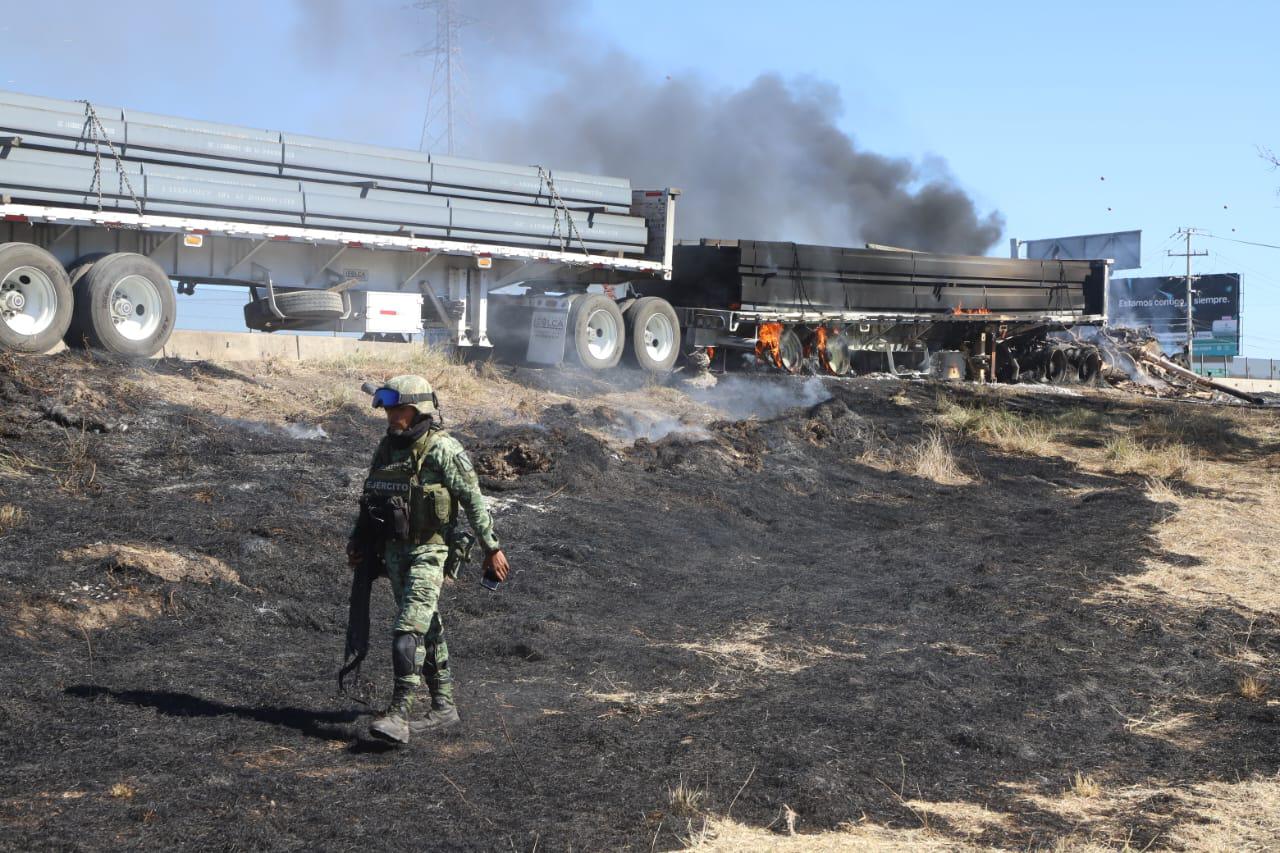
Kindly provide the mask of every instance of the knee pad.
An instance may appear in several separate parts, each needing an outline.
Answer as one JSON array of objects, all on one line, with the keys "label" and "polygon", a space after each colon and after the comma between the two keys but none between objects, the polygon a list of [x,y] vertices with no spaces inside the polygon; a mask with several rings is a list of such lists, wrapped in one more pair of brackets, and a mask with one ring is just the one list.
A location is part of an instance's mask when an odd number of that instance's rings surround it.
[{"label": "knee pad", "polygon": [[412,633],[396,633],[393,642],[393,663],[394,673],[397,678],[412,676],[416,669],[416,657],[421,635]]}]

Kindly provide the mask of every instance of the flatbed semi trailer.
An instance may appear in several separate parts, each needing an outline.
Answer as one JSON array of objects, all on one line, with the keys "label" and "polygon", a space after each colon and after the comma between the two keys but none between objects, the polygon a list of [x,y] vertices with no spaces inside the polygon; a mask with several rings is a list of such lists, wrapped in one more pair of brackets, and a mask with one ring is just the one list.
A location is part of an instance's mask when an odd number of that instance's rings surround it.
[{"label": "flatbed semi trailer", "polygon": [[627,179],[471,160],[172,117],[0,91],[0,349],[45,352],[60,340],[133,356],[158,352],[176,323],[176,294],[192,294],[201,285],[237,285],[250,289],[244,320],[251,330],[328,329],[376,334],[420,332],[424,317],[447,328],[457,347],[485,351],[490,349],[488,293],[514,281],[554,281],[569,297],[566,321],[585,363],[600,367],[617,362],[614,351],[597,360],[601,338],[622,349],[626,337],[607,334],[624,322],[615,302],[589,287],[670,276],[676,190],[633,190]]},{"label": "flatbed semi trailer", "polygon": [[1055,333],[1103,322],[1111,267],[1107,261],[1043,261],[935,254],[884,248],[856,249],[764,241],[704,240],[674,247],[672,278],[638,284],[637,291],[675,304],[688,348],[708,351],[725,362],[733,351],[793,373],[809,357],[826,371],[840,376],[855,370],[922,368],[935,352],[957,354],[964,371],[973,378],[1006,381],[1035,377],[1057,382],[1094,376],[1101,364],[1098,352],[1088,345],[1059,340]]}]

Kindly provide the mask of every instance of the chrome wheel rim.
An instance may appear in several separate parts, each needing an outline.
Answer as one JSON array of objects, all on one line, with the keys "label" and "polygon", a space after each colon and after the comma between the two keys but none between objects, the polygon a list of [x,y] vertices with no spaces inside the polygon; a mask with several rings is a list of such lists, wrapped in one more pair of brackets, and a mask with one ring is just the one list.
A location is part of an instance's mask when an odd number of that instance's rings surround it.
[{"label": "chrome wheel rim", "polygon": [[648,355],[653,361],[661,363],[667,359],[675,349],[675,334],[673,324],[665,314],[655,313],[646,320],[643,329],[643,345]]},{"label": "chrome wheel rim", "polygon": [[617,350],[619,338],[619,324],[612,313],[604,309],[596,309],[588,315],[586,327],[588,336],[587,345],[588,352],[593,358],[604,361],[610,360]]},{"label": "chrome wheel rim", "polygon": [[803,351],[798,337],[792,330],[788,330],[783,333],[779,342],[779,355],[783,368],[789,372],[794,372],[798,367],[803,356]]},{"label": "chrome wheel rim", "polygon": [[25,336],[39,335],[51,327],[55,321],[58,305],[57,290],[49,276],[40,270],[30,266],[21,266],[10,271],[0,283],[0,321],[13,332]]},{"label": "chrome wheel rim", "polygon": [[145,341],[153,336],[160,326],[162,318],[162,304],[160,292],[154,282],[142,275],[128,275],[116,282],[109,296],[110,318],[116,332],[126,339],[135,342]]}]

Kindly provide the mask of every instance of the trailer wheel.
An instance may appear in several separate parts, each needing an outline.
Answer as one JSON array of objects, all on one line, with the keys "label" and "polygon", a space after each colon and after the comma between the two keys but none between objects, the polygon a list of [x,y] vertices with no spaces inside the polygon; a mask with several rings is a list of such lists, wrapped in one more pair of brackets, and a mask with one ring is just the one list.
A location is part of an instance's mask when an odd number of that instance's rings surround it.
[{"label": "trailer wheel", "polygon": [[778,344],[778,353],[782,369],[789,373],[796,373],[799,369],[804,357],[802,341],[793,328],[788,327],[782,331]]},{"label": "trailer wheel", "polygon": [[0,243],[0,347],[20,352],[42,353],[53,347],[64,335],[70,323],[73,310],[73,293],[65,269],[50,253],[34,245],[22,243]]},{"label": "trailer wheel", "polygon": [[624,317],[614,300],[601,294],[583,294],[574,298],[569,312],[566,345],[568,354],[578,363],[587,368],[599,370],[615,367],[621,358],[626,342]]},{"label": "trailer wheel", "polygon": [[1090,384],[1095,382],[1101,373],[1103,364],[1101,354],[1095,350],[1085,353],[1080,360],[1079,366],[1078,377],[1081,383]]},{"label": "trailer wheel", "polygon": [[1054,349],[1049,354],[1045,364],[1044,375],[1047,382],[1054,385],[1061,384],[1067,377],[1069,364],[1066,354],[1060,349]]},{"label": "trailer wheel", "polygon": [[850,336],[842,329],[839,333],[830,336],[826,339],[825,354],[826,365],[832,374],[836,376],[847,376],[852,370],[852,360],[849,349]]},{"label": "trailer wheel", "polygon": [[[104,252],[81,257],[67,267],[68,277],[73,293],[78,295],[83,292],[78,284],[92,267],[95,262],[106,256]],[[64,343],[70,348],[86,349],[89,345],[85,338],[85,332],[80,325],[80,315],[84,312],[73,310],[70,324],[63,337]]]},{"label": "trailer wheel", "polygon": [[158,352],[168,340],[175,324],[177,308],[173,287],[166,274],[153,260],[135,253],[115,253],[101,258],[78,272],[75,314],[76,336],[74,342],[122,355],[146,357]]},{"label": "trailer wheel", "polygon": [[679,353],[681,335],[678,316],[670,304],[664,299],[656,297],[643,297],[632,304],[624,314],[628,336],[626,352],[628,362],[644,370],[655,373],[664,373],[671,370]]}]

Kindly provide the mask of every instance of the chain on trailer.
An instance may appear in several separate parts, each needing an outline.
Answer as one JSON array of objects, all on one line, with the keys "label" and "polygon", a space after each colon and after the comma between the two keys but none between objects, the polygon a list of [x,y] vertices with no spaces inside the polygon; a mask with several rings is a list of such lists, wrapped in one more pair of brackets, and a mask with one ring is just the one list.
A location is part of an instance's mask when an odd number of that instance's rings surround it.
[{"label": "chain on trailer", "polygon": [[551,174],[540,165],[537,166],[540,183],[546,186],[553,204],[554,215],[553,224],[553,235],[558,242],[562,252],[568,252],[568,241],[561,231],[561,215],[566,220],[569,230],[569,238],[576,238],[584,254],[590,254],[575,224],[571,213],[556,188]]},{"label": "chain on trailer", "polygon": [[144,214],[142,205],[129,179],[121,157],[109,137],[91,102],[87,100],[83,100],[86,109],[85,128],[94,146],[94,170],[92,188],[96,190],[97,198],[97,211],[102,213],[101,156],[101,146],[104,142],[113,158],[117,173],[128,191],[140,218]]}]

